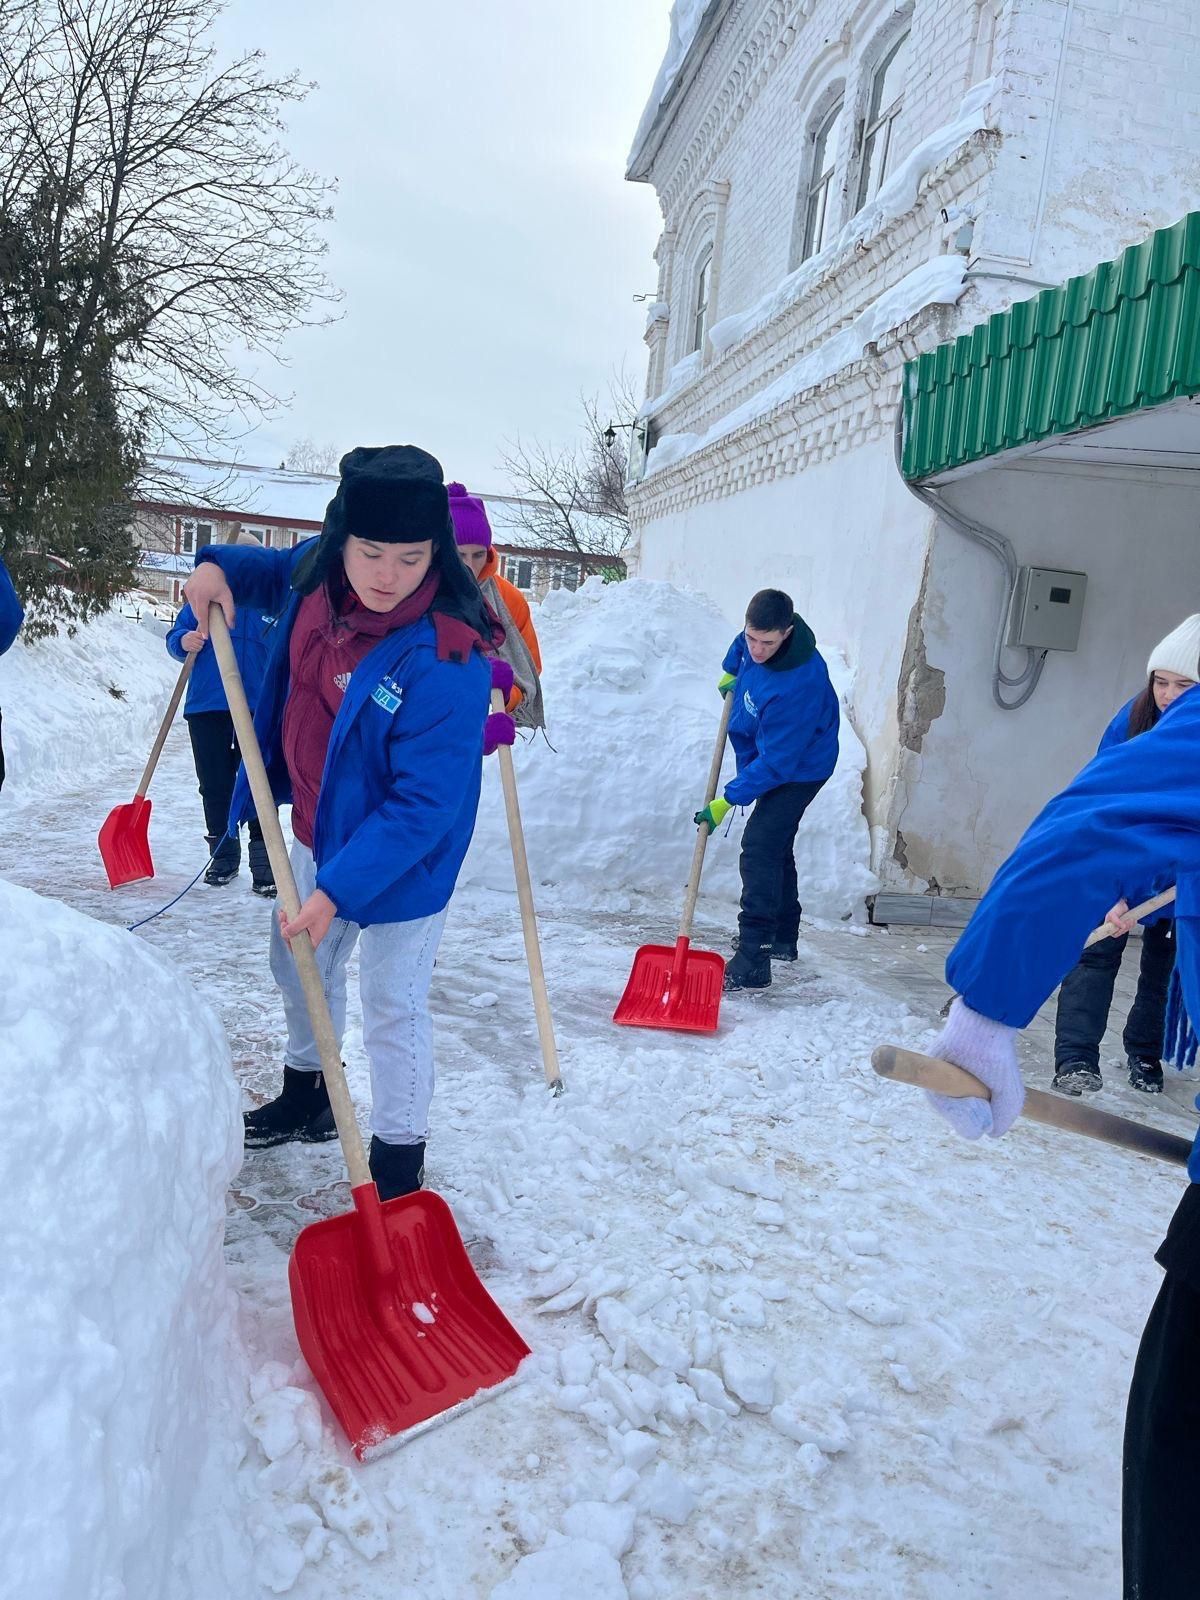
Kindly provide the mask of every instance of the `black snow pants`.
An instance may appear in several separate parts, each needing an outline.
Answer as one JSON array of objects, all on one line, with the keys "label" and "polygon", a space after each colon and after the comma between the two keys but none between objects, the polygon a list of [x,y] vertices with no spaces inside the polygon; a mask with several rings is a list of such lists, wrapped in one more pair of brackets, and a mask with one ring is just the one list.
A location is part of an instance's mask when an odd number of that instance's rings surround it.
[{"label": "black snow pants", "polygon": [[[216,863],[234,865],[240,862],[240,842],[237,836],[225,837],[234,784],[241,757],[234,732],[232,716],[228,711],[207,711],[186,716],[205,819],[206,833],[216,851]],[[269,864],[260,872],[258,856],[265,857],[260,824],[256,819],[249,822],[252,867],[256,878],[271,878]]]},{"label": "black snow pants", "polygon": [[1190,1184],[1157,1257],[1167,1272],[1142,1336],[1128,1399],[1123,1458],[1123,1529],[1124,1600],[1193,1600],[1200,1591],[1200,1552],[1196,1548],[1194,1519],[1200,1500],[1200,1280],[1200,1185]]},{"label": "black snow pants", "polygon": [[[1116,977],[1129,937],[1102,940],[1084,952],[1079,964],[1064,978],[1059,995],[1055,1034],[1055,1068],[1070,1062],[1081,1062],[1099,1071],[1099,1048],[1107,1025]],[[1167,920],[1143,928],[1140,969],[1136,997],[1124,1027],[1123,1044],[1128,1056],[1157,1061],[1161,1058],[1166,1006],[1175,956],[1174,921]]]},{"label": "black snow pants", "polygon": [[739,946],[750,947],[797,940],[801,911],[794,854],[795,839],[802,816],[825,783],[821,782],[784,784],[767,792],[756,801],[744,828],[740,858],[742,890],[739,920]]}]

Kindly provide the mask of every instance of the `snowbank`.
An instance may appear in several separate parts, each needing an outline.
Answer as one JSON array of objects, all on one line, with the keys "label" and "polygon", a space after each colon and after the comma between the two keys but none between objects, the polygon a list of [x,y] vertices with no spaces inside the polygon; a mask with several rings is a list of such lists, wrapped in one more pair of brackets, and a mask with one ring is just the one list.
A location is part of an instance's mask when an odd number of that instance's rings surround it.
[{"label": "snowbank", "polygon": [[681,460],[814,387],[862,356],[866,348],[931,304],[956,304],[964,292],[967,258],[954,254],[936,257],[920,265],[866,307],[852,323],[801,357],[777,379],[716,421],[704,434],[680,433],[663,435],[647,457],[645,472],[647,476]]},{"label": "snowbank", "polygon": [[[114,610],[80,627],[72,639],[62,634],[27,646],[20,638],[0,660],[0,701],[7,772],[3,803],[77,787],[95,774],[128,764],[128,789],[112,795],[110,804],[131,799],[180,667],[151,630]],[[102,806],[97,813],[98,822],[108,807]]]},{"label": "snowbank", "polygon": [[[673,908],[680,906],[695,837],[691,816],[700,803],[720,713],[716,681],[734,630],[711,602],[665,583],[636,580],[606,586],[596,577],[575,593],[552,591],[535,616],[546,667],[544,679],[551,748],[540,738],[515,748],[522,813],[535,882],[560,888],[578,900],[612,904],[634,893],[651,894]],[[803,821],[795,852],[806,912],[830,920],[861,915],[864,897],[875,885],[869,869],[869,837],[860,799],[866,753],[845,715],[838,769]],[[478,825],[460,882],[512,892],[512,869],[497,762],[488,761]],[[718,831],[708,848],[701,894],[731,900],[738,897],[738,823]],[[853,679],[835,652],[826,655],[845,707]],[[727,751],[725,778],[733,774],[732,754]]]},{"label": "snowbank", "polygon": [[[5,1261],[0,1314],[0,1549],[4,1550],[5,1593],[54,1600],[127,1596],[211,1600],[248,1559],[205,1484],[224,1446],[227,1472],[240,1419],[230,1411],[232,1300],[225,1286],[222,1246],[226,1186],[240,1163],[239,1098],[221,1025],[178,973],[131,936],[0,880],[0,1057],[5,1065],[5,1137],[0,1143],[0,1256]],[[211,1522],[202,1532],[194,1526],[201,1501]]]}]

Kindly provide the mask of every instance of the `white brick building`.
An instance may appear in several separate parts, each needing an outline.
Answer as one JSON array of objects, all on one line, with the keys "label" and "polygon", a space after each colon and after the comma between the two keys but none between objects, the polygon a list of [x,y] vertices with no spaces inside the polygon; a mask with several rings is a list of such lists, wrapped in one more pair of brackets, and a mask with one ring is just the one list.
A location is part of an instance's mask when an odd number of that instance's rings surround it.
[{"label": "white brick building", "polygon": [[[1004,433],[1005,451],[930,452],[925,472],[905,461],[927,500],[911,494],[893,454],[906,362],[1043,288],[1084,273],[1200,206],[1200,6],[1191,0],[682,0],[678,0],[680,40],[636,137],[627,176],[654,184],[663,212],[657,304],[649,312],[645,474],[631,493],[639,572],[705,588],[737,623],[748,594],[769,583],[789,590],[825,645],[842,651],[856,671],[853,715],[870,757],[864,795],[880,874],[891,883],[976,893],[1048,794],[1087,760],[1108,717],[1143,683],[1146,651],[1200,600],[1191,469],[1200,462],[1194,386],[1180,368],[1162,393],[1067,412],[1069,426]],[[993,645],[1012,584],[998,555],[1010,565],[1069,569],[1089,576],[1077,651],[1005,650],[993,675]],[[1112,384],[1141,369],[1148,291],[1121,326]],[[1139,408],[1139,435],[1082,433]],[[963,516],[997,536],[989,551],[962,529]],[[1000,709],[1027,689],[1042,658],[1045,670],[1020,710]],[[1000,317],[981,346],[1014,336]],[[1197,343],[1193,327],[1174,327],[1175,344]],[[1043,322],[1063,300],[1043,295]]]}]

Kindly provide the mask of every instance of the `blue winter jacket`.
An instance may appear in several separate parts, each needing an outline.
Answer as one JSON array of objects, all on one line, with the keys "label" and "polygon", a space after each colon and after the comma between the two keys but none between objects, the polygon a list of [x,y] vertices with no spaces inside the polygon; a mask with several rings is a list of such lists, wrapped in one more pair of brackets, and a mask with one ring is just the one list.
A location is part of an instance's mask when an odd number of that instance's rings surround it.
[{"label": "blue winter jacket", "polygon": [[[481,787],[483,729],[490,693],[490,667],[476,650],[463,662],[438,660],[434,625],[427,617],[384,636],[352,673],[331,732],[314,821],[315,882],[335,903],[339,915],[361,926],[419,919],[440,912],[448,903],[473,832]],[[292,790],[282,751],[283,712],[290,686],[290,638],[302,597],[290,588],[293,570],[310,540],[291,550],[261,550],[225,545],[205,546],[197,561],[215,561],[224,571],[236,600],[276,617],[254,724],[276,802],[289,804]],[[244,765],[235,784],[229,820],[238,825],[254,813]]]},{"label": "blue winter jacket", "polygon": [[24,619],[24,611],[9,574],[2,560],[0,560],[0,654],[5,653],[14,642]]},{"label": "blue winter jacket", "polygon": [[742,634],[737,635],[723,661],[724,671],[736,675],[728,734],[736,756],[737,774],[724,788],[724,798],[733,805],[747,806],[770,790],[787,783],[824,782],[831,776],[837,761],[840,705],[812,633],[799,616],[794,617],[792,638],[767,663],[754,663]]},{"label": "blue winter jacket", "polygon": [[[248,606],[238,607],[231,635],[247,699],[252,709],[256,707],[266,661],[274,618]],[[215,711],[227,711],[228,707],[214,650],[207,641],[198,653],[188,684],[184,712],[185,716]],[[180,662],[186,661],[188,655],[181,643],[184,634],[195,629],[196,619],[192,606],[185,604],[166,635],[166,646],[170,654]]]},{"label": "blue winter jacket", "polygon": [[[1107,747],[1040,813],[998,873],[947,961],[946,979],[972,1009],[1010,1026],[1025,1027],[1078,959],[1088,934],[1120,897],[1134,903],[1177,883],[1177,965],[1189,1017],[1200,1019],[1200,693],[1193,688],[1180,697],[1149,732]],[[1200,1137],[1188,1165],[1192,1182],[1200,1182]]]}]

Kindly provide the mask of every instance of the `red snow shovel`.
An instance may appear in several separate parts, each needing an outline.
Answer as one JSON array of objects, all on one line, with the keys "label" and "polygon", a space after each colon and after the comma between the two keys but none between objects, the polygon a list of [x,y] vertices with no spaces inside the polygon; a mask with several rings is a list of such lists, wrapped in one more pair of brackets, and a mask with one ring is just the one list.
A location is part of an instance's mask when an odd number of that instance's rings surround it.
[{"label": "red snow shovel", "polygon": [[148,836],[151,802],[146,796],[147,790],[189,679],[196,658],[194,653],[188,656],[182,667],[132,802],[116,806],[107,816],[98,834],[98,846],[111,887],[115,888],[155,876]]},{"label": "red snow shovel", "polygon": [[[309,936],[301,932],[291,942],[351,1184],[354,1211],[305,1227],[297,1237],[288,1270],[298,1342],[312,1372],[359,1460],[394,1445],[510,1379],[530,1350],[476,1276],[445,1200],[427,1190],[382,1203],[370,1174]],[[299,898],[223,613],[215,603],[210,608],[210,634],[283,908],[291,920],[299,913]]]},{"label": "red snow shovel", "polygon": [[[709,829],[699,825],[679,933],[675,945],[645,945],[636,952],[632,972],[612,1018],[617,1024],[697,1032],[711,1032],[717,1029],[725,966],[724,958],[715,952],[691,950],[690,937]],[[703,804],[708,805],[716,795],[732,704],[732,694],[726,694]]]}]

